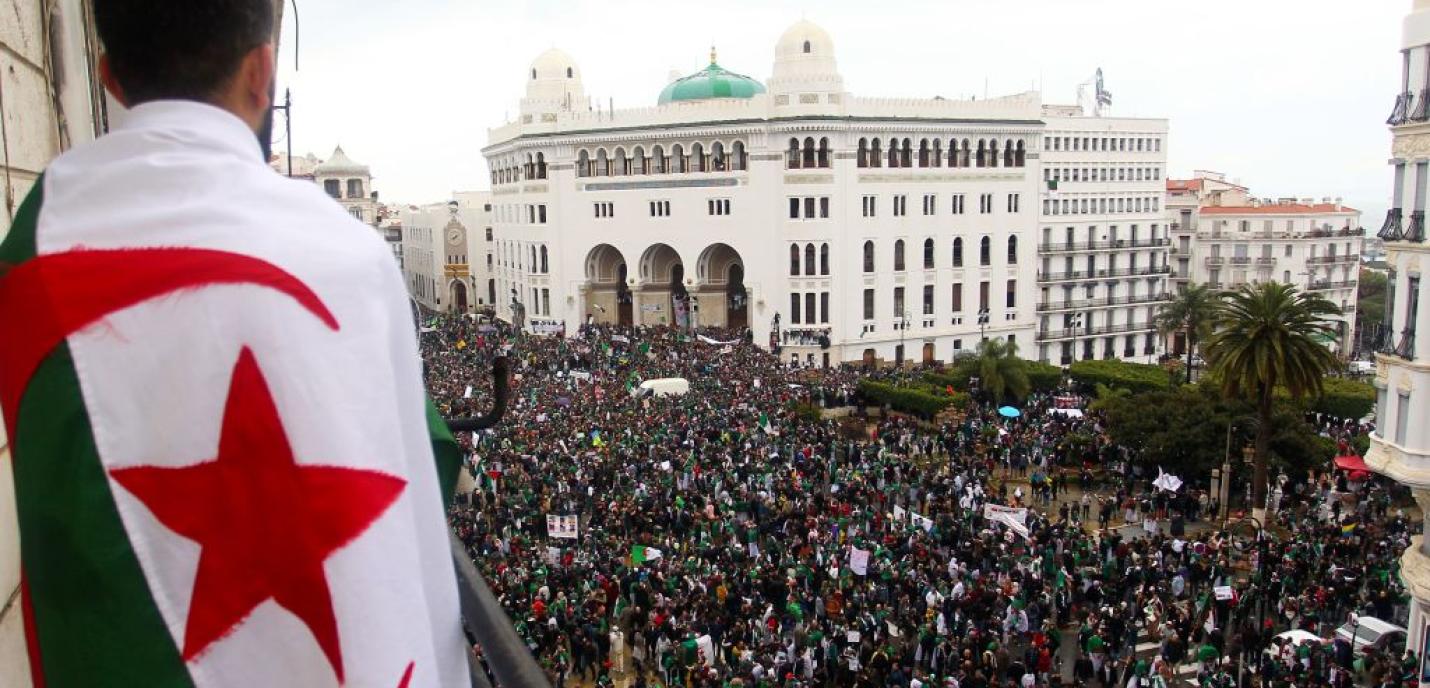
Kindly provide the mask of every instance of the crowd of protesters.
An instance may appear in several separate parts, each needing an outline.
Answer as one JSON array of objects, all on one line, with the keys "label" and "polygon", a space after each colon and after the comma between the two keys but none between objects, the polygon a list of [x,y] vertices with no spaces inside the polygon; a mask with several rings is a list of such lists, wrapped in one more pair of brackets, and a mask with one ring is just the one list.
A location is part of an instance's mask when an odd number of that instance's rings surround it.
[{"label": "crowd of protesters", "polygon": [[[973,687],[1244,685],[1286,686],[1407,685],[1419,668],[1395,652],[1357,653],[1340,643],[1287,650],[1273,636],[1294,627],[1328,637],[1352,611],[1391,620],[1403,602],[1395,567],[1414,527],[1381,490],[1332,476],[1290,484],[1264,537],[1209,522],[1219,505],[1187,490],[1157,491],[1125,450],[1106,441],[1097,416],[1060,413],[1065,398],[1034,394],[1013,419],[984,402],[930,422],[889,413],[866,422],[823,411],[859,406],[859,369],[791,367],[750,342],[747,332],[582,326],[577,332],[516,336],[504,324],[435,316],[424,324],[421,341],[429,393],[445,416],[473,415],[488,407],[490,364],[500,354],[513,362],[512,391],[506,420],[493,431],[460,437],[471,476],[450,515],[452,524],[554,685]],[[640,394],[641,381],[684,377],[690,391],[668,396]],[[548,516],[577,516],[575,532],[549,529]]]}]

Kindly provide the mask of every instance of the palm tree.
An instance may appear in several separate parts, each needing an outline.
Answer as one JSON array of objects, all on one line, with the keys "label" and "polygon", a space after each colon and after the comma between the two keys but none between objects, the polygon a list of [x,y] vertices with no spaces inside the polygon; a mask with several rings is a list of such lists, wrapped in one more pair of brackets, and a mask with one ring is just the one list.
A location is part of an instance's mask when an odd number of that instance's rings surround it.
[{"label": "palm tree", "polygon": [[1340,313],[1337,307],[1319,295],[1299,291],[1294,285],[1272,282],[1245,286],[1226,295],[1217,307],[1214,322],[1216,330],[1209,338],[1205,348],[1210,366],[1220,376],[1223,395],[1230,399],[1246,399],[1255,405],[1257,422],[1254,448],[1253,513],[1258,519],[1264,519],[1269,445],[1273,434],[1272,419],[1273,394],[1279,386],[1294,400],[1321,393],[1323,377],[1338,363],[1336,357],[1322,341],[1335,338],[1336,329],[1328,319]]},{"label": "palm tree", "polygon": [[997,338],[983,339],[979,344],[977,351],[980,386],[996,404],[1009,397],[1024,399],[1029,392],[1030,386],[1024,362],[1017,356],[1018,348],[1017,343]]},{"label": "palm tree", "polygon": [[1156,317],[1156,328],[1165,336],[1175,332],[1186,332],[1187,356],[1187,383],[1192,383],[1193,363],[1193,355],[1198,341],[1205,338],[1215,315],[1218,301],[1216,293],[1204,285],[1194,285],[1177,295],[1175,299],[1161,308]]}]

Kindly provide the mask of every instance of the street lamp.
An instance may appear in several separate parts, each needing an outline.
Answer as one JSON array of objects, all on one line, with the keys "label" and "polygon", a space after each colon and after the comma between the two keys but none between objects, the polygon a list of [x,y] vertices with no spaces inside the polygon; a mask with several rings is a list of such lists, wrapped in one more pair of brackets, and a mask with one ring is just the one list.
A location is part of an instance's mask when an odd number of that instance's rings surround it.
[{"label": "street lamp", "polygon": [[980,329],[980,341],[986,340],[986,336],[985,332],[990,318],[990,310],[987,306],[979,309],[978,314],[978,322]]},{"label": "street lamp", "polygon": [[1077,350],[1078,346],[1078,334],[1083,325],[1084,319],[1084,314],[1080,312],[1072,314],[1069,322],[1071,326],[1072,334],[1072,351],[1071,360],[1077,360],[1078,354]]},{"label": "street lamp", "polygon": [[902,369],[906,358],[905,351],[905,333],[908,328],[910,314],[906,307],[900,316],[901,322],[897,325],[900,332],[900,343],[898,351],[897,364],[900,369]]}]

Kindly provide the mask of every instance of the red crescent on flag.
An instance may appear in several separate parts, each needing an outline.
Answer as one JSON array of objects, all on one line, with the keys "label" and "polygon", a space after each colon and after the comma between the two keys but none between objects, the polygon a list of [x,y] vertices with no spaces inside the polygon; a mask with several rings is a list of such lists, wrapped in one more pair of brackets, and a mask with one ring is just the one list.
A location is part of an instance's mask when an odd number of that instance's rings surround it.
[{"label": "red crescent on flag", "polygon": [[95,323],[107,315],[167,294],[209,286],[247,284],[270,288],[289,296],[333,330],[339,330],[339,323],[318,296],[300,280],[272,263],[248,255],[209,249],[168,247],[100,250],[83,249],[40,255],[0,274],[0,316],[8,334],[0,339],[0,402],[9,436],[18,443],[16,432],[19,403],[32,375],[46,356],[68,336]]}]

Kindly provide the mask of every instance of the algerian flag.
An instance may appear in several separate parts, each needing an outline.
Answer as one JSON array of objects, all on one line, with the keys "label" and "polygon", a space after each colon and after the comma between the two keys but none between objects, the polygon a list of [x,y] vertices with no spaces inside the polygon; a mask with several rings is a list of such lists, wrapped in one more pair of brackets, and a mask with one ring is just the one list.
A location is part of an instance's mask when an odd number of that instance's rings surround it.
[{"label": "algerian flag", "polygon": [[631,552],[632,565],[638,566],[648,561],[653,561],[661,559],[663,555],[662,551],[656,548],[639,545],[633,545]]},{"label": "algerian flag", "polygon": [[248,127],[218,108],[178,100],[136,106],[102,145],[81,146],[56,159],[25,201],[0,248],[0,408],[10,440],[22,586],[12,628],[25,627],[30,662],[6,664],[3,683],[53,686],[106,685],[232,687],[459,685],[469,676],[443,499],[454,487],[461,456],[440,420],[429,429],[415,334],[401,276],[382,240],[307,184],[280,179],[266,167]]}]

